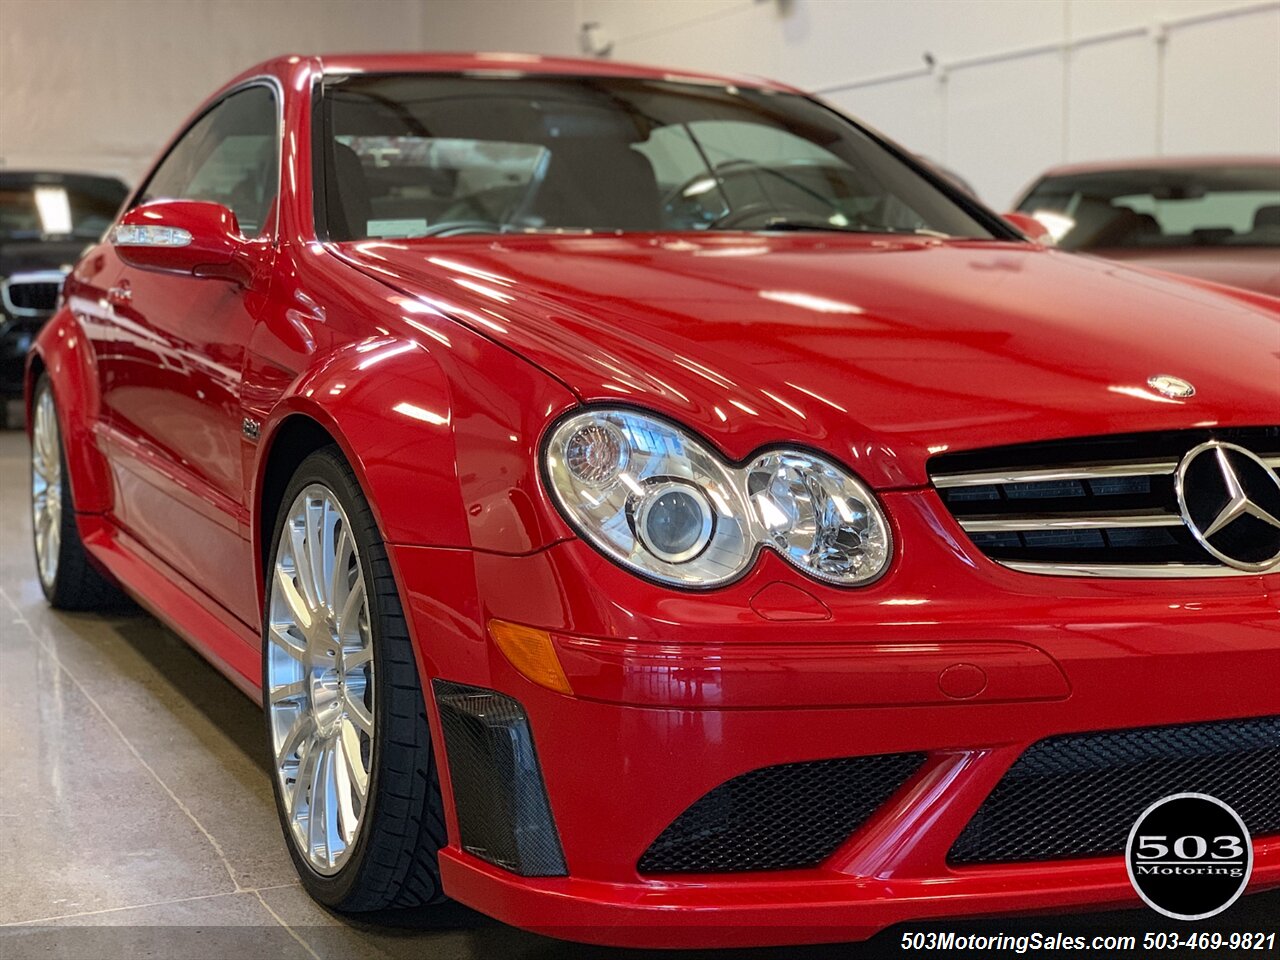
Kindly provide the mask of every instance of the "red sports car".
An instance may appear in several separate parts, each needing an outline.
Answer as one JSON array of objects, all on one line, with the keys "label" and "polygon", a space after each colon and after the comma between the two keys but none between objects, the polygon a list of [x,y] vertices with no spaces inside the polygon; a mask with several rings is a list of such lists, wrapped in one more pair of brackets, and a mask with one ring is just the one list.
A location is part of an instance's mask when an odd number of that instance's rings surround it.
[{"label": "red sports car", "polygon": [[1026,193],[1016,209],[1040,219],[1062,248],[1241,287],[1280,297],[1280,157],[1232,157],[1164,158],[1070,165],[1049,170]]},{"label": "red sports car", "polygon": [[248,71],[206,102],[165,149],[110,231],[76,266],[27,366],[38,578],[54,607],[92,609],[124,590],[181,634],[262,705],[282,831],[307,890],[322,903],[348,912],[456,899],[519,927],[629,945],[759,944],[852,939],[907,919],[1138,903],[1122,854],[1136,816],[1169,793],[1207,792],[1233,806],[1253,833],[1253,891],[1280,883],[1280,301],[1075,257],[1035,244],[894,145],[791,88],[754,81],[526,56],[404,56],[281,58]]}]

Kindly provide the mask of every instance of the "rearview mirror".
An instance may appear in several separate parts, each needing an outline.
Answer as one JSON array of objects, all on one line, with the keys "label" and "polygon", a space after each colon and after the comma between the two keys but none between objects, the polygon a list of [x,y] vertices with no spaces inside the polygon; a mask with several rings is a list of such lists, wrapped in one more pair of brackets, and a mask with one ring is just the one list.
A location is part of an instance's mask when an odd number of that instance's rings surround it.
[{"label": "rearview mirror", "polygon": [[110,241],[120,258],[129,265],[143,269],[244,282],[248,276],[248,269],[239,256],[246,242],[241,234],[235,214],[227,207],[211,202],[183,200],[160,200],[141,205],[127,212],[110,234]]},{"label": "rearview mirror", "polygon": [[1002,215],[1003,219],[1033,242],[1048,246],[1054,245],[1055,241],[1047,227],[1039,220],[1028,214],[1016,212],[1009,212]]}]

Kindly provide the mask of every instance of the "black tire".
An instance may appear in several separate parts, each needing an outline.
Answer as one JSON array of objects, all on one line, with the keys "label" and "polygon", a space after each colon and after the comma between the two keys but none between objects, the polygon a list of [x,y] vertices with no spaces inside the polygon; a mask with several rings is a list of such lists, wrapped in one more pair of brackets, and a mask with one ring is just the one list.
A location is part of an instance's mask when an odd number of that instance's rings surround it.
[{"label": "black tire", "polygon": [[[267,744],[277,811],[288,849],[305,889],[314,899],[334,910],[352,912],[423,906],[443,901],[437,854],[446,841],[443,808],[422,688],[403,611],[383,541],[370,508],[351,469],[336,447],[327,447],[308,456],[296,471],[282,499],[265,568],[268,596],[263,615],[263,701]],[[289,508],[303,488],[320,483],[336,496],[350,522],[368,595],[374,670],[374,727],[368,792],[369,804],[348,860],[336,873],[327,876],[316,871],[298,849],[291,834],[272,748],[267,672],[270,579]]]},{"label": "black tire", "polygon": [[[57,429],[57,455],[60,468],[59,498],[61,506],[59,525],[60,535],[52,577],[47,579],[41,566],[33,522],[33,547],[36,556],[37,578],[50,605],[56,609],[68,611],[89,611],[119,609],[130,605],[126,596],[96,568],[90,560],[79,534],[57,405],[48,376],[42,373],[33,392],[33,424],[36,423],[37,410],[47,395]],[[37,439],[33,431],[31,470],[33,497],[36,466],[35,452]]]}]

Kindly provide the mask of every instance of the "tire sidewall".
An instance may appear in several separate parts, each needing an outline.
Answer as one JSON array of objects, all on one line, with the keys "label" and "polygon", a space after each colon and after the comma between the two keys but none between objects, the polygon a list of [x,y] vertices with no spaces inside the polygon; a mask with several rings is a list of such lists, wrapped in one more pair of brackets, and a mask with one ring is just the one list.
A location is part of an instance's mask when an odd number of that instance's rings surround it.
[{"label": "tire sidewall", "polygon": [[[28,477],[28,513],[32,528],[32,555],[36,562],[37,580],[47,601],[57,607],[60,602],[60,576],[66,562],[66,554],[70,544],[69,535],[77,534],[75,513],[63,438],[63,432],[57,399],[51,380],[47,374],[41,374],[32,393],[32,405],[33,417]],[[50,397],[53,414],[58,431],[58,454],[60,467],[59,496],[61,503],[59,543],[52,583],[46,584],[40,572],[39,554],[36,548],[34,508],[33,498],[35,465],[34,460],[34,414],[46,392]]]},{"label": "tire sidewall", "polygon": [[[307,457],[295,473],[282,497],[264,570],[264,595],[261,636],[263,645],[261,685],[266,748],[276,809],[286,844],[302,882],[314,898],[328,906],[338,906],[360,887],[366,853],[380,814],[380,787],[383,752],[382,741],[388,727],[387,697],[381,687],[386,674],[382,639],[384,615],[383,603],[373,586],[372,551],[386,548],[376,528],[355,518],[367,509],[363,493],[351,483],[336,448],[325,448]],[[272,581],[277,553],[291,505],[304,488],[318,484],[327,488],[340,503],[355,537],[359,562],[368,600],[374,671],[374,723],[367,802],[356,843],[343,867],[330,876],[317,872],[297,847],[287,816],[273,744],[267,670]]]}]

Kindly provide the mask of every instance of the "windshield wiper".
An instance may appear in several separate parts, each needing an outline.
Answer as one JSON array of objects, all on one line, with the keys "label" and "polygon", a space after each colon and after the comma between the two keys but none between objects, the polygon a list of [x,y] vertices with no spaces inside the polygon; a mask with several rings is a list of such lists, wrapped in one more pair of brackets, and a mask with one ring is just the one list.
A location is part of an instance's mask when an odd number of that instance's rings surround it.
[{"label": "windshield wiper", "polygon": [[822,221],[795,220],[779,217],[768,220],[760,229],[766,231],[810,231],[873,234],[885,234],[925,236],[948,239],[951,235],[924,228],[893,228],[885,226],[840,225]]},{"label": "windshield wiper", "polygon": [[823,221],[793,220],[780,217],[768,219],[759,229],[767,231],[815,231],[857,233],[867,232],[865,228],[848,225],[843,226]]}]

